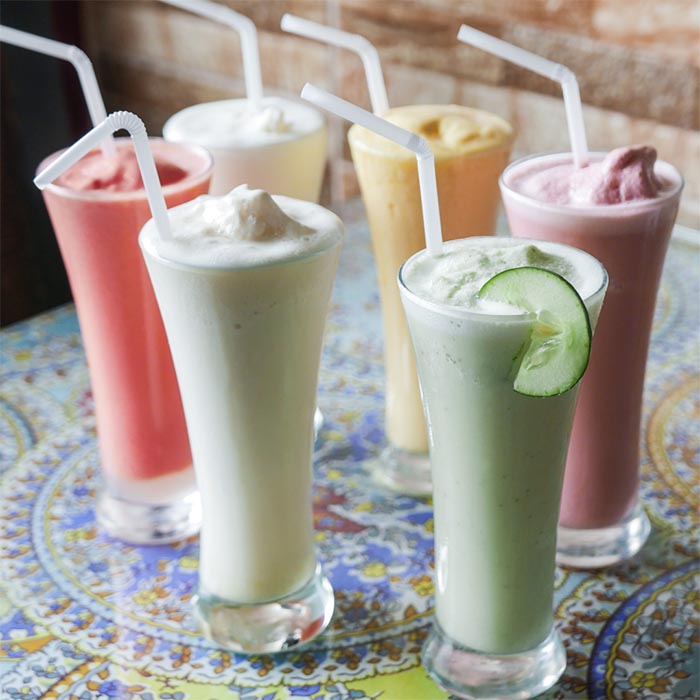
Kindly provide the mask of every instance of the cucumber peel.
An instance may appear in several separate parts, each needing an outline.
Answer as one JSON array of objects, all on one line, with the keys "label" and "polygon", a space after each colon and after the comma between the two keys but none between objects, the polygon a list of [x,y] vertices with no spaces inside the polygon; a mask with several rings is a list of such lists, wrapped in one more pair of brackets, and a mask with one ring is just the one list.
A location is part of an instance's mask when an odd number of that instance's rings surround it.
[{"label": "cucumber peel", "polygon": [[483,285],[478,294],[480,298],[509,304],[529,312],[532,322],[530,338],[514,361],[512,372],[514,378],[513,387],[516,392],[532,397],[550,397],[564,393],[576,385],[585,372],[590,356],[592,332],[588,311],[576,289],[565,279],[557,273],[534,267],[520,267],[504,271],[494,276]]}]

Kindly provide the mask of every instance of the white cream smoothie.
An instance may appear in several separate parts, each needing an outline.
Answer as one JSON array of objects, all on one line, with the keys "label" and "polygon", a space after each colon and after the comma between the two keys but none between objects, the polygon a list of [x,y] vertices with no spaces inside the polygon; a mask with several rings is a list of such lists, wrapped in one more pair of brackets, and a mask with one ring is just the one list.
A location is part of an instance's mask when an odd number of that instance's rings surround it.
[{"label": "white cream smoothie", "polygon": [[446,243],[442,256],[430,257],[425,250],[411,257],[400,270],[400,288],[415,349],[428,430],[433,475],[436,575],[436,619],[445,634],[463,647],[489,654],[510,654],[533,649],[551,632],[557,522],[564,466],[578,387],[547,398],[526,396],[514,390],[513,367],[529,342],[534,324],[548,321],[513,305],[481,299],[478,290],[498,273],[514,268],[533,267],[558,273],[574,287],[584,301],[594,326],[604,297],[607,278],[603,267],[592,256],[567,246],[535,241],[476,237]]},{"label": "white cream smoothie", "polygon": [[210,192],[214,195],[223,195],[243,183],[270,193],[314,202],[318,201],[325,167],[327,147],[327,132],[324,119],[320,112],[308,105],[279,97],[264,97],[257,106],[246,99],[234,99],[198,104],[185,109],[170,117],[163,128],[164,139],[174,142],[193,143],[207,148],[213,155],[215,163]]},{"label": "white cream smoothie", "polygon": [[302,588],[313,576],[317,562],[314,548],[311,492],[313,423],[323,330],[342,239],[343,225],[334,214],[317,205],[240,186],[224,197],[206,196],[169,211],[173,239],[161,240],[152,220],[141,231],[140,242],[163,317],[181,391],[203,510],[200,563],[200,594],[240,605],[276,600]]}]

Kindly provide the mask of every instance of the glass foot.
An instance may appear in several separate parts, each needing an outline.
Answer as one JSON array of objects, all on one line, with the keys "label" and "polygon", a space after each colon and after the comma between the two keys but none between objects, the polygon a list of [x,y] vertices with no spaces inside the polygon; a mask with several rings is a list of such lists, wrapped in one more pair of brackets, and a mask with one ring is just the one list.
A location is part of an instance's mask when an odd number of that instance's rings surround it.
[{"label": "glass foot", "polygon": [[198,619],[205,635],[223,647],[241,653],[251,654],[284,651],[309,642],[320,634],[330,622],[334,608],[334,595],[329,580],[322,574],[321,567],[317,566],[314,576],[302,589],[282,599],[255,604],[237,604],[200,593],[193,600]]},{"label": "glass foot", "polygon": [[154,545],[165,544],[185,539],[198,533],[201,525],[201,499],[197,490],[174,502],[165,504],[156,504],[138,503],[124,499],[103,491],[97,503],[96,514],[98,523],[113,537],[132,544],[149,544]]},{"label": "glass foot", "polygon": [[432,492],[432,481],[430,459],[428,453],[414,453],[388,445],[382,452],[375,466],[375,478],[379,483],[397,493],[412,496],[430,496]]},{"label": "glass foot", "polygon": [[643,546],[651,532],[651,524],[643,508],[639,503],[623,521],[611,527],[595,529],[573,529],[559,526],[557,536],[557,551],[556,560],[558,565],[574,568],[600,568],[610,566],[635,555]]},{"label": "glass foot", "polygon": [[566,651],[554,627],[548,637],[537,647],[529,651],[505,655],[488,654],[466,648],[447,637],[435,622],[433,628],[422,649],[422,662],[429,675],[445,690],[460,698],[473,699],[498,698],[502,700],[522,700],[536,696],[554,685],[566,668]]}]

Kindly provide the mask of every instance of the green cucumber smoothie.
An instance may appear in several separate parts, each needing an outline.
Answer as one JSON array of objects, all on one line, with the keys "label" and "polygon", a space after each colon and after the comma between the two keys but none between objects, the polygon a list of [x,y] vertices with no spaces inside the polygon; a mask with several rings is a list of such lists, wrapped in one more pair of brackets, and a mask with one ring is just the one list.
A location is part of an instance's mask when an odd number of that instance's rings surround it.
[{"label": "green cucumber smoothie", "polygon": [[[533,649],[551,632],[557,520],[565,460],[580,376],[589,358],[587,348],[579,372],[562,393],[544,398],[526,395],[514,390],[514,379],[534,336],[542,330],[544,341],[527,361],[536,371],[542,363],[556,364],[556,351],[576,360],[580,339],[551,331],[547,312],[485,298],[479,294],[484,284],[506,269],[535,268],[554,272],[554,289],[572,286],[581,298],[569,291],[581,306],[588,339],[601,307],[607,283],[606,271],[594,257],[566,245],[491,237],[464,239],[447,243],[442,256],[432,257],[424,250],[408,260],[400,270],[399,285],[415,349],[428,430],[432,464],[435,518],[436,619],[445,634],[463,647],[490,654],[508,654]],[[558,341],[555,350],[548,336]]]}]

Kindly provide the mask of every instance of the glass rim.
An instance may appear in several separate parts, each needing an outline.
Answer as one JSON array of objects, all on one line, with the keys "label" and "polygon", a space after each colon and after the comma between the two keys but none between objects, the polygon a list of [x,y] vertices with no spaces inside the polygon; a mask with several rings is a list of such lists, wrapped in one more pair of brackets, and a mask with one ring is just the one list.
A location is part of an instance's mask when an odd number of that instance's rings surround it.
[{"label": "glass rim", "polygon": [[[202,161],[202,167],[193,172],[189,172],[184,178],[174,183],[162,186],[163,196],[167,197],[184,189],[196,186],[212,176],[214,165],[214,159],[212,155],[205,147],[186,142],[171,142],[159,136],[149,136],[147,140],[165,144],[169,147],[184,148],[200,156]],[[66,198],[95,202],[110,202],[147,201],[147,194],[143,187],[137,190],[123,191],[91,190],[78,190],[53,183],[47,185],[45,190]],[[47,156],[41,161],[36,170],[37,174],[68,149],[63,148]],[[114,140],[119,145],[131,141],[131,137],[118,137]]]},{"label": "glass rim", "polygon": [[[318,127],[302,132],[292,132],[277,134],[285,138],[262,143],[227,143],[222,145],[212,138],[205,138],[200,141],[203,147],[225,152],[245,152],[273,148],[295,142],[327,131],[327,122],[324,114],[315,106],[301,98],[270,94],[265,94],[262,99],[263,107],[266,100],[279,100],[291,103],[315,113],[319,116],[320,121]],[[193,143],[187,138],[181,138],[179,134],[173,135],[171,132],[179,130],[179,124],[185,114],[193,112],[202,106],[221,105],[231,105],[250,101],[248,97],[239,97],[219,100],[212,100],[187,106],[170,115],[163,125],[163,139],[169,143]]]},{"label": "glass rim", "polygon": [[[510,323],[518,322],[531,323],[531,317],[526,313],[514,314],[498,314],[471,310],[466,308],[425,299],[409,288],[404,279],[403,275],[405,267],[415,259],[424,254],[428,254],[425,248],[411,255],[400,267],[397,276],[400,293],[408,298],[415,304],[435,313],[465,320],[478,320],[489,323],[505,322]],[[443,243],[443,248],[457,247],[461,241],[485,238],[491,240],[501,239],[534,244],[543,244],[571,249],[595,262],[602,274],[601,284],[594,291],[582,298],[584,304],[593,300],[598,296],[606,292],[609,282],[609,275],[602,262],[589,253],[573,246],[563,243],[527,238],[518,238],[491,236],[476,236],[450,240]]]},{"label": "glass rim", "polygon": [[[543,210],[565,214],[587,216],[592,217],[601,215],[601,209],[606,213],[626,212],[635,213],[657,208],[662,204],[679,197],[685,186],[685,179],[675,166],[666,161],[658,159],[655,165],[673,175],[677,182],[670,190],[652,199],[633,200],[619,203],[599,205],[577,206],[544,202],[522,193],[513,188],[506,180],[509,174],[515,169],[530,161],[538,159],[549,159],[553,161],[559,159],[573,160],[572,152],[562,152],[546,152],[527,155],[509,163],[499,177],[498,184],[505,203],[506,195],[519,202]],[[589,156],[604,157],[610,151],[589,151]]]}]

